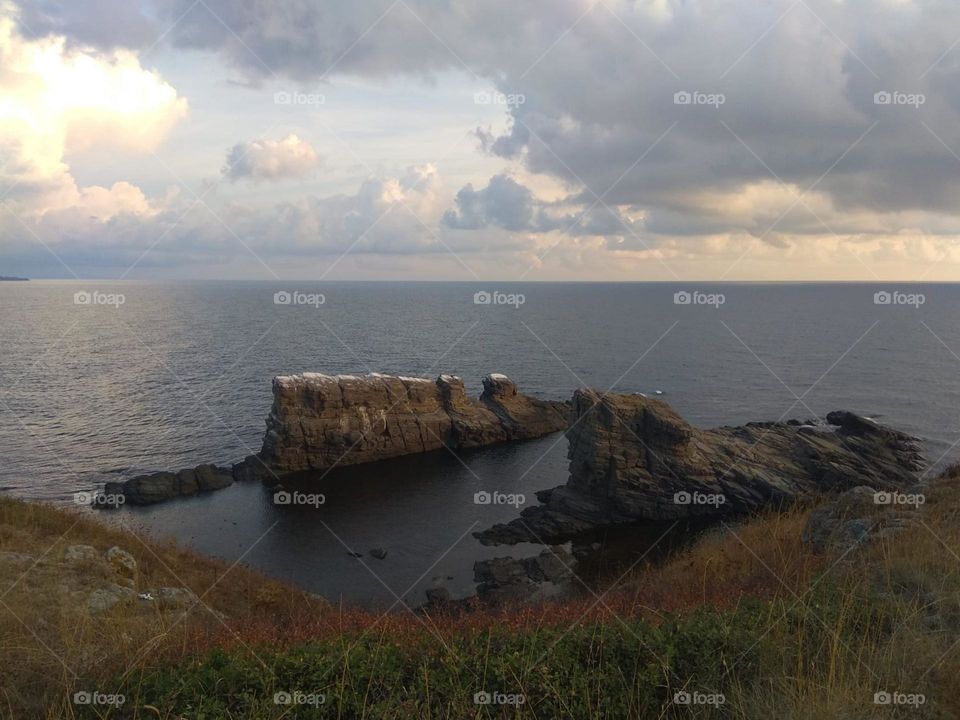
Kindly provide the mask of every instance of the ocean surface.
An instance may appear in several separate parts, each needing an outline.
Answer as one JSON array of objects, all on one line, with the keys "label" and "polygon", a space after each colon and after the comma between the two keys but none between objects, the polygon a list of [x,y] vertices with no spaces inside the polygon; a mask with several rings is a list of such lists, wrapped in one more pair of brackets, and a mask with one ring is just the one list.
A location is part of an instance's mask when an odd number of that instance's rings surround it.
[{"label": "ocean surface", "polygon": [[[811,418],[835,409],[851,409],[923,438],[929,460],[939,467],[960,458],[960,286],[847,284],[342,283],[33,281],[24,283],[0,282],[0,493],[72,506],[75,494],[146,471],[176,469],[206,462],[230,464],[259,449],[270,403],[272,376],[307,371],[360,374],[461,375],[472,393],[479,393],[483,374],[500,371],[515,380],[522,391],[547,398],[568,398],[577,386],[660,394],[688,420],[701,427],[785,418]],[[566,482],[566,442],[560,434],[527,443],[486,449],[456,457],[445,451],[333,473],[319,487],[327,502],[318,508],[275,506],[270,491],[257,483],[239,484],[208,496],[99,514],[101,518],[284,578],[331,598],[390,607],[400,599],[419,604],[427,587],[442,585],[461,596],[472,593],[472,564],[479,558],[535,552],[538,548],[483,549],[470,532],[516,517],[517,507],[474,504],[473,496],[481,490],[518,494],[535,503],[534,492]],[[374,546],[388,551],[383,561],[369,557]]]}]

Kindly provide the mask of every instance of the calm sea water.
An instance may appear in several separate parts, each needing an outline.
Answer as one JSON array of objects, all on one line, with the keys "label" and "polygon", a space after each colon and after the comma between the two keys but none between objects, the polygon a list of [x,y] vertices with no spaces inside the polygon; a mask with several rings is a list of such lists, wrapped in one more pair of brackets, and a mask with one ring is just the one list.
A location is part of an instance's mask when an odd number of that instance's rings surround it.
[{"label": "calm sea water", "polygon": [[[209,462],[229,464],[259,449],[274,375],[308,371],[339,373],[460,374],[476,394],[485,372],[504,372],[532,395],[566,399],[578,385],[651,393],[658,391],[691,422],[702,427],[784,417],[805,418],[845,407],[874,417],[923,438],[929,458],[943,465],[960,454],[960,285],[769,284],[250,283],[238,282],[171,283],[35,281],[0,284],[0,491],[14,496],[68,504],[76,492],[95,488],[106,480]],[[331,474],[322,485],[328,501],[321,509],[274,507],[269,491],[257,484],[238,485],[205,497],[103,514],[103,518],[233,561],[239,560],[334,598],[391,605],[397,596],[419,602],[428,586],[444,583],[455,595],[472,592],[472,561],[508,553],[480,546],[469,532],[516,516],[514,507],[474,505],[472,495],[480,490],[532,494],[566,481],[566,442],[559,436],[455,457],[445,452]],[[275,304],[276,292],[323,294],[322,305]],[[896,304],[874,303],[876,291],[922,294],[923,304]],[[474,294],[483,291],[524,296],[522,304],[474,304]],[[722,295],[723,304],[697,304],[720,299],[697,295],[690,304],[675,304],[677,292]],[[385,561],[369,558],[373,546],[388,550]],[[363,564],[348,554],[348,549],[364,553]]]}]

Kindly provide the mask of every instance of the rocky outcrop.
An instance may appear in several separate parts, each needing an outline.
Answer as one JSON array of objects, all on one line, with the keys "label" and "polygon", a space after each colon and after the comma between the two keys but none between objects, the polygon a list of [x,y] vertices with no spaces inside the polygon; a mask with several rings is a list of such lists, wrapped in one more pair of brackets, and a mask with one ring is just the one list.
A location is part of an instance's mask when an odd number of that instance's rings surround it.
[{"label": "rocky outcrop", "polygon": [[542,436],[566,428],[568,416],[567,403],[539,400],[519,393],[513,382],[503,375],[489,375],[483,380],[484,391],[478,400],[467,396],[462,379],[444,374],[435,380],[374,374],[362,377],[346,375],[331,376],[314,373],[274,378],[274,398],[260,459],[274,472],[281,473],[359,464],[443,448],[465,449]]},{"label": "rocky outcrop", "polygon": [[[123,482],[107,482],[102,493],[108,498],[120,497],[124,498],[124,502],[136,505],[149,505],[180,496],[191,496],[201,492],[207,492],[225,488],[233,483],[233,471],[229,468],[223,468],[208,463],[176,472],[159,472],[138,476]],[[116,502],[95,503],[95,507],[116,507]]]},{"label": "rocky outcrop", "polygon": [[483,543],[559,542],[593,530],[644,521],[692,518],[708,519],[741,514],[827,491],[840,491],[865,484],[879,491],[910,487],[925,464],[916,439],[849,412],[830,412],[825,422],[770,422],[700,431],[687,423],[666,403],[638,395],[602,394],[589,390],[578,390],[573,397],[572,422],[568,430],[570,475],[566,485],[536,494],[543,505],[525,509],[518,520],[477,533]]},{"label": "rocky outcrop", "polygon": [[503,557],[480,561],[474,563],[474,580],[478,583],[477,595],[481,601],[494,605],[507,605],[540,601],[550,598],[557,598],[570,593],[577,561],[562,547],[545,548],[538,556],[518,559]]}]

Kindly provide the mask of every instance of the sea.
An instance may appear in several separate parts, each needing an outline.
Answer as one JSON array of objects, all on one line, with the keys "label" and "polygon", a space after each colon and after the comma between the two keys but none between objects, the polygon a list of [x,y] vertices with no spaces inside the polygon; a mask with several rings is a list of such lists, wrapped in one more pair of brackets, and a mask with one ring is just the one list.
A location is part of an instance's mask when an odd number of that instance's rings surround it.
[{"label": "sea", "polygon": [[[150,506],[95,512],[81,503],[103,483],[157,470],[175,470],[207,462],[228,465],[260,449],[274,376],[308,371],[362,375],[373,372],[430,377],[459,374],[472,394],[479,394],[485,373],[506,373],[524,392],[543,398],[569,398],[577,387],[649,394],[668,402],[694,425],[704,428],[762,420],[813,419],[846,408],[920,437],[934,471],[960,458],[960,286],[944,284],[705,283],[183,282],[36,281],[0,283],[0,493],[55,504],[237,564],[248,565],[336,601],[389,608],[420,604],[428,587],[446,587],[455,598],[474,593],[473,563],[484,558],[537,553],[538,546],[483,547],[471,533],[512,518],[535,501],[535,491],[564,484],[568,475],[564,434],[458,454],[444,450],[331,473],[315,484],[325,502],[311,506],[277,505],[269,487],[243,482],[212,494]],[[512,504],[477,503],[482,492],[512,496]],[[387,552],[382,560],[369,555],[375,547]]]}]

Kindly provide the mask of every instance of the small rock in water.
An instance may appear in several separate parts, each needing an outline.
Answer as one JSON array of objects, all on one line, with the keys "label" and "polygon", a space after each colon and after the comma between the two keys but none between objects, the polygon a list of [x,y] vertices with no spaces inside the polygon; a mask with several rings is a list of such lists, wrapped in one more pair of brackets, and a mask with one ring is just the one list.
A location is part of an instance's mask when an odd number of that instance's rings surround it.
[{"label": "small rock in water", "polygon": [[662,395],[665,393],[661,390],[656,390],[655,393],[657,395]]},{"label": "small rock in water", "polygon": [[375,558],[380,560],[384,559],[387,555],[387,551],[380,547],[376,547],[369,551],[370,555]]},{"label": "small rock in water", "polygon": [[360,558],[363,556],[362,553],[355,552],[351,551],[348,551],[348,555],[349,555],[355,558]]},{"label": "small rock in water", "polygon": [[446,588],[441,587],[439,588],[428,588],[426,591],[427,602],[432,605],[445,605],[451,602],[451,596],[449,590]]}]

